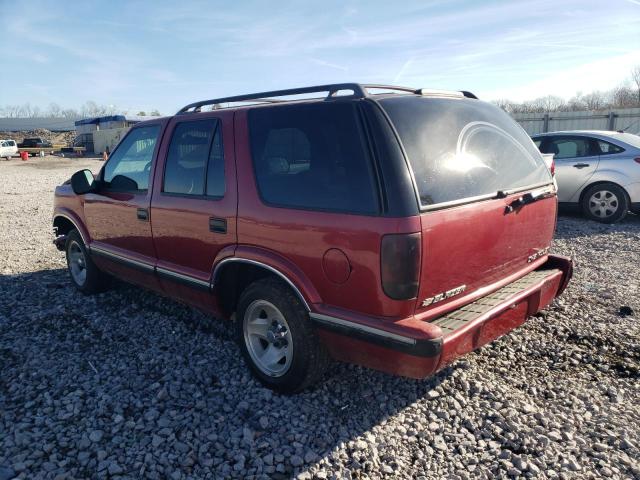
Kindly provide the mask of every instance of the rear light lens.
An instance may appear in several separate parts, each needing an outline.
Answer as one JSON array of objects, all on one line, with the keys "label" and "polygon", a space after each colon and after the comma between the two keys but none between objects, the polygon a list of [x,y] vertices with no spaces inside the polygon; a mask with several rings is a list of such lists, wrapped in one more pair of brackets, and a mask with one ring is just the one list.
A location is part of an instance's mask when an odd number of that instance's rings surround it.
[{"label": "rear light lens", "polygon": [[418,290],[420,267],[420,250],[421,234],[416,232],[411,234],[398,234],[386,235],[382,238],[381,251],[381,272],[382,286],[386,295],[393,299],[400,300],[412,299],[417,296]]},{"label": "rear light lens", "polygon": [[545,163],[549,169],[552,176],[552,178],[555,174],[555,155],[553,154],[542,154],[544,159]]},{"label": "rear light lens", "polygon": [[634,159],[635,162],[640,164],[640,157],[637,157],[635,158]]}]

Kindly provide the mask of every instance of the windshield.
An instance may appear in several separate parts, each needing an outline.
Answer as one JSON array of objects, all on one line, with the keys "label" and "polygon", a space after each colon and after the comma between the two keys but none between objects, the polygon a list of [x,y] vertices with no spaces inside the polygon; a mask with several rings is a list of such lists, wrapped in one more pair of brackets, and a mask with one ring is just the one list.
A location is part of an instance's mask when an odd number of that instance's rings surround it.
[{"label": "windshield", "polygon": [[499,108],[487,103],[469,99],[430,98],[413,95],[381,99],[380,103],[386,111],[398,132],[412,168],[422,205],[427,206],[459,201],[489,194],[549,183],[552,179],[541,155],[531,140],[521,127]]}]

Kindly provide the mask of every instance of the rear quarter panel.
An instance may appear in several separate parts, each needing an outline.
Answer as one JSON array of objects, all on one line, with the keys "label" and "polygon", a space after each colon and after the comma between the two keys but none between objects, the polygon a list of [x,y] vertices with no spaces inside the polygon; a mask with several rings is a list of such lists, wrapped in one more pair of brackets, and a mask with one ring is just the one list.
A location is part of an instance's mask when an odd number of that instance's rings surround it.
[{"label": "rear quarter panel", "polygon": [[573,196],[570,200],[572,202],[579,202],[582,194],[589,186],[599,182],[611,182],[619,185],[625,189],[629,195],[632,202],[636,202],[640,201],[640,197],[634,184],[640,183],[640,164],[634,162],[632,157],[624,157],[608,158],[602,155],[596,171],[586,184],[577,192]]},{"label": "rear quarter panel", "polygon": [[[395,317],[412,315],[416,300],[398,301],[388,298],[382,290],[380,279],[380,246],[382,236],[386,233],[411,233],[420,231],[420,217],[389,218],[343,214],[275,207],[264,204],[259,196],[254,175],[247,124],[247,110],[238,110],[235,117],[235,133],[239,199],[238,204],[238,255],[247,250],[255,250],[256,245],[260,247],[261,257],[265,262],[269,262],[269,254],[264,252],[272,251],[272,258],[281,257],[295,266],[304,278],[290,278],[302,291],[306,282],[314,286],[320,303],[372,315]],[[347,280],[341,283],[330,282],[323,267],[323,257],[329,249],[339,249],[348,257],[350,272]],[[278,263],[270,265],[278,268]]]}]

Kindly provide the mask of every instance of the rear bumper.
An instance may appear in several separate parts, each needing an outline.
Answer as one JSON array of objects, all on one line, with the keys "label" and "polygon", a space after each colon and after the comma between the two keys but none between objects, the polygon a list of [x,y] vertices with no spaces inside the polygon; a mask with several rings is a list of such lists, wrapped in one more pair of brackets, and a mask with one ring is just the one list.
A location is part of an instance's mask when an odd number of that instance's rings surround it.
[{"label": "rear bumper", "polygon": [[564,291],[572,275],[572,260],[566,257],[550,255],[540,267],[516,281],[459,309],[429,322],[412,317],[392,322],[351,314],[347,315],[329,310],[310,313],[320,335],[333,357],[339,360],[358,364],[390,373],[415,378],[423,378],[436,372],[459,357],[496,339],[524,323],[527,318],[543,309],[556,297]]}]

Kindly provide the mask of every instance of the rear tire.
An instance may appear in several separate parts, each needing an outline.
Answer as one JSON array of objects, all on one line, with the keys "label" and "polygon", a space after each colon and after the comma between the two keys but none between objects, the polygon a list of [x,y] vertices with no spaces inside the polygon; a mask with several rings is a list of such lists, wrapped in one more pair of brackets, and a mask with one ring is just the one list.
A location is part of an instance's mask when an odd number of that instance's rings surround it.
[{"label": "rear tire", "polygon": [[603,223],[611,224],[621,221],[626,216],[629,209],[629,199],[625,190],[616,184],[610,183],[601,183],[590,187],[584,192],[581,205],[583,213],[588,218]]},{"label": "rear tire", "polygon": [[330,358],[313,329],[308,313],[297,296],[292,292],[290,288],[277,279],[268,277],[256,281],[249,285],[240,296],[236,318],[236,336],[242,353],[254,376],[267,387],[285,394],[298,392],[312,385],[320,380],[330,364]]},{"label": "rear tire", "polygon": [[65,248],[68,269],[71,281],[78,290],[87,295],[97,293],[106,290],[110,284],[110,278],[95,265],[90,256],[86,248],[78,231],[74,229],[69,232],[67,236]]}]

